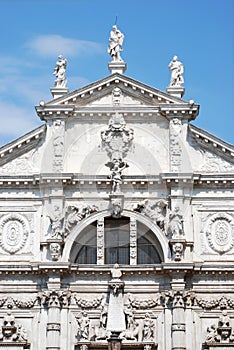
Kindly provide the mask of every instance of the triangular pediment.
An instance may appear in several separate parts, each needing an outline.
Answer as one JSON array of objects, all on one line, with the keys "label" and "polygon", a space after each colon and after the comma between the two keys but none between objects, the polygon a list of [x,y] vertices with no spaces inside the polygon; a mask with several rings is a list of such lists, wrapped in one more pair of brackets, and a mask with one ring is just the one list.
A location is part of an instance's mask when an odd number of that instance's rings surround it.
[{"label": "triangular pediment", "polygon": [[188,104],[188,102],[170,95],[170,94],[161,91],[144,84],[138,81],[123,75],[116,73],[112,75],[74,91],[66,94],[45,104],[48,106],[67,105],[83,106],[106,105],[113,105],[116,103],[114,95],[115,92],[118,88],[120,92],[120,99],[119,104],[125,105],[144,106],[142,105],[156,106],[168,104],[184,105]]},{"label": "triangular pediment", "polygon": [[30,174],[35,173],[39,171],[38,151],[42,144],[45,137],[46,131],[46,125],[43,125],[38,128],[33,130],[30,132],[11,142],[0,148],[0,175],[26,174]]},{"label": "triangular pediment", "polygon": [[[189,129],[189,134],[188,141],[192,148],[190,148],[191,155],[191,159],[193,159],[193,171],[201,173],[229,173],[234,171],[234,147],[231,145],[202,129],[190,124]],[[196,151],[196,156],[194,151],[194,150]]]}]

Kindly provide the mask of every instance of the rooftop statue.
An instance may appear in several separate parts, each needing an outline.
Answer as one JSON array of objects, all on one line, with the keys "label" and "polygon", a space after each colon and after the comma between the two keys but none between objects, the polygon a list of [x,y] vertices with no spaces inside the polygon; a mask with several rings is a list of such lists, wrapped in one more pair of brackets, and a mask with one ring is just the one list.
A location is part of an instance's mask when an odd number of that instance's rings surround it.
[{"label": "rooftop statue", "polygon": [[124,34],[118,29],[116,25],[113,25],[112,29],[110,33],[109,41],[108,52],[110,55],[112,59],[112,62],[121,62],[123,61],[120,55],[120,51],[122,51],[122,46],[124,38]]},{"label": "rooftop statue", "polygon": [[54,86],[60,88],[65,88],[67,83],[66,77],[66,73],[67,59],[63,58],[63,56],[61,55],[58,56],[58,60],[56,63],[53,74],[56,76],[56,80],[55,81]]},{"label": "rooftop statue", "polygon": [[177,56],[174,56],[172,60],[169,64],[168,66],[171,72],[170,88],[171,87],[180,87],[183,85],[184,81],[183,75],[184,71],[184,67],[182,63],[179,61]]}]

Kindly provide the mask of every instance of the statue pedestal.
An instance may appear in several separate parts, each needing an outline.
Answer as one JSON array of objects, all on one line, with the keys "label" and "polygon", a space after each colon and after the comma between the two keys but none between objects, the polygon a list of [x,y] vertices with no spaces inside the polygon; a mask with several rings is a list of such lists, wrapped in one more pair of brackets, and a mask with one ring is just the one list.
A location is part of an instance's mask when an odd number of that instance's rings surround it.
[{"label": "statue pedestal", "polygon": [[107,339],[108,343],[108,350],[119,350],[121,349],[121,345],[122,339],[119,338],[119,334],[121,333],[117,332],[112,332],[110,337],[111,338]]},{"label": "statue pedestal", "polygon": [[63,88],[55,87],[50,89],[52,95],[54,99],[61,97],[69,92],[70,91],[66,88]]},{"label": "statue pedestal", "polygon": [[178,86],[179,87],[173,86],[175,87],[168,87],[166,88],[166,92],[172,96],[179,98],[182,98],[184,94],[185,90],[185,88]]},{"label": "statue pedestal", "polygon": [[114,62],[109,62],[108,65],[109,70],[111,73],[112,74],[116,73],[123,74],[126,70],[127,66],[126,62],[122,61],[118,61]]}]

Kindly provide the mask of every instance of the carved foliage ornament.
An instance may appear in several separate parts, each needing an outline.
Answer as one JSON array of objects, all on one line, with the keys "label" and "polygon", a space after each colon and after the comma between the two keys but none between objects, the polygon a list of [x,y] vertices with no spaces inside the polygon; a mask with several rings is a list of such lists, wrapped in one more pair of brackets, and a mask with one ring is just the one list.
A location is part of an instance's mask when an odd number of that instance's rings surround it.
[{"label": "carved foliage ornament", "polygon": [[211,216],[208,221],[205,227],[205,232],[209,246],[215,251],[221,254],[225,253],[231,250],[234,246],[234,221],[233,217],[225,213],[218,213]]},{"label": "carved foliage ornament", "polygon": [[28,222],[25,217],[17,213],[12,213],[3,216],[0,220],[0,245],[2,249],[11,254],[15,253],[22,249],[26,242],[28,238],[30,230]]}]

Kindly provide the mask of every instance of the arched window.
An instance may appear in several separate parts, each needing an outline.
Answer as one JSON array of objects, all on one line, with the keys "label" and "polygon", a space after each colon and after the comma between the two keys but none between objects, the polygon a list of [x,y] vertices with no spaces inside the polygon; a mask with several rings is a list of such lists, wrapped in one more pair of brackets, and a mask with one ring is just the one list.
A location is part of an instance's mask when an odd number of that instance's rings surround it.
[{"label": "arched window", "polygon": [[87,226],[81,233],[78,237],[78,238],[74,243],[73,247],[73,251],[77,253],[75,257],[74,262],[80,264],[96,264],[97,260],[97,240],[96,236],[97,228],[97,223],[95,220],[95,222]]},{"label": "arched window", "polygon": [[129,225],[129,218],[112,219],[114,218],[106,218],[104,222],[105,230],[105,260],[106,264],[116,264],[114,263],[123,264],[129,264],[130,260],[130,248]]},{"label": "arched window", "polygon": [[112,265],[116,263],[123,265],[150,264],[160,264],[163,260],[163,254],[161,246],[154,232],[145,225],[140,222],[135,220],[134,230],[130,224],[130,217],[122,217],[118,219],[107,217],[104,220],[103,230],[97,234],[97,221],[90,224],[81,231],[73,245],[70,258],[71,258],[71,262],[79,264],[97,264],[97,240],[102,241],[101,248],[99,245],[99,255],[100,253],[100,248],[103,256],[102,263]]}]

